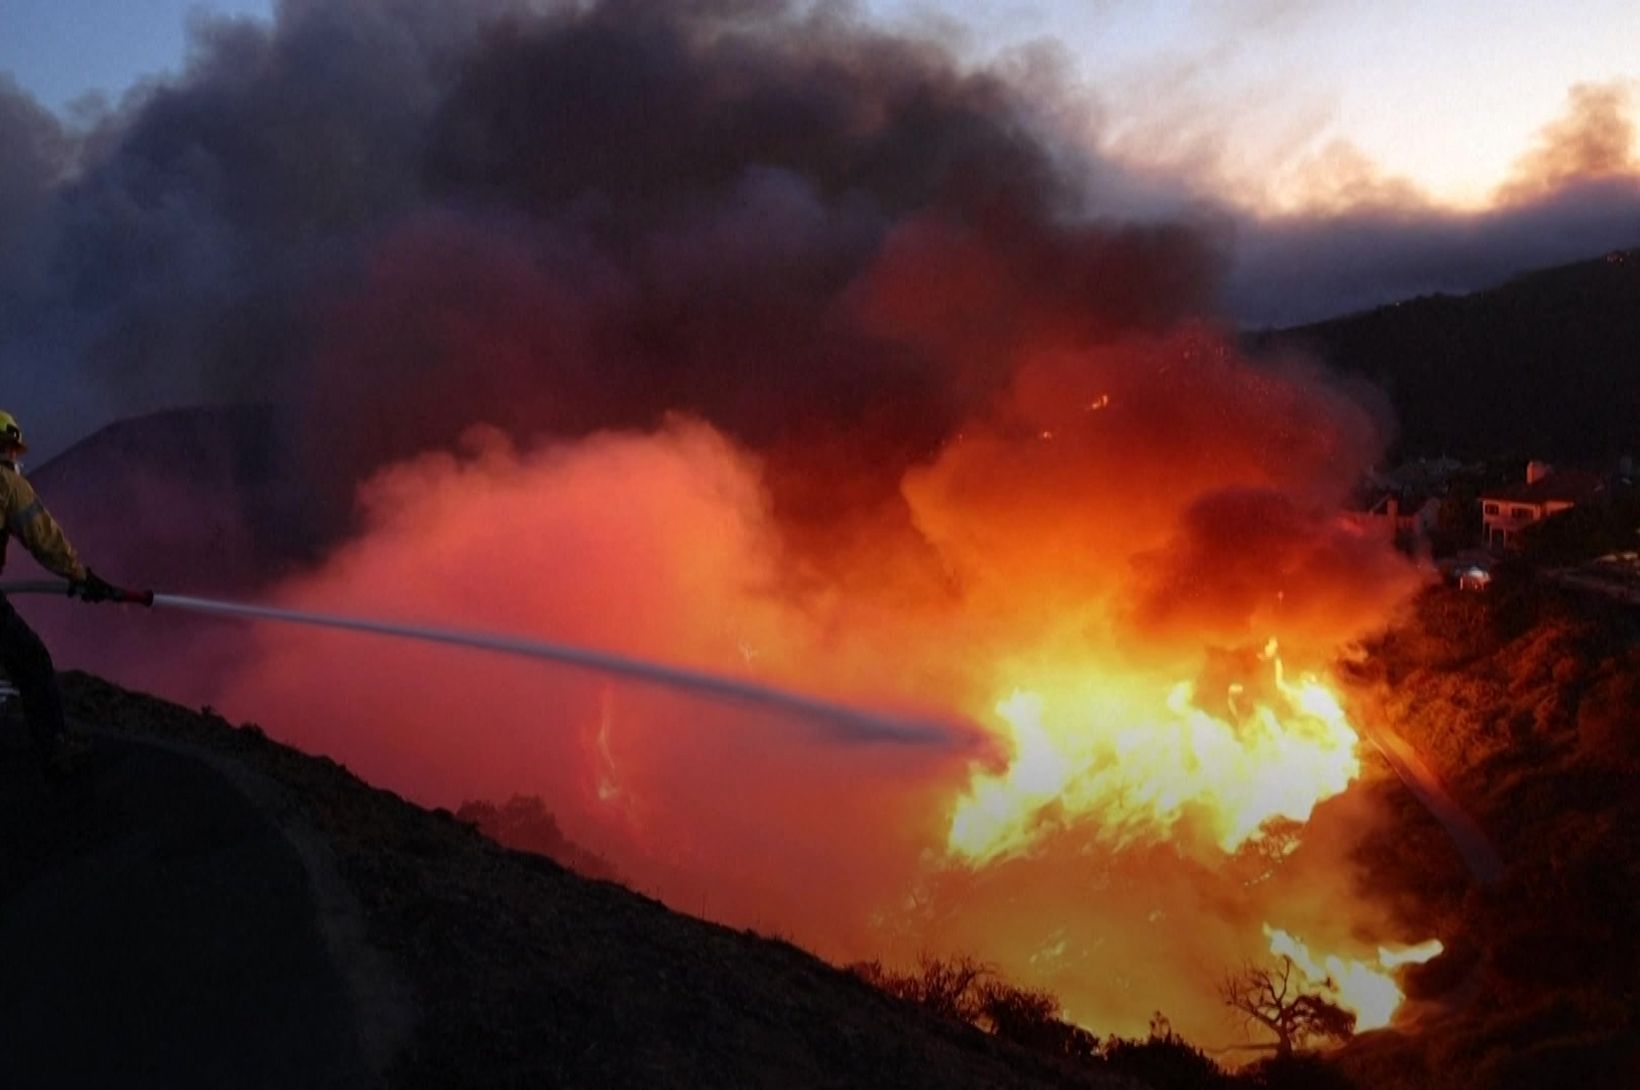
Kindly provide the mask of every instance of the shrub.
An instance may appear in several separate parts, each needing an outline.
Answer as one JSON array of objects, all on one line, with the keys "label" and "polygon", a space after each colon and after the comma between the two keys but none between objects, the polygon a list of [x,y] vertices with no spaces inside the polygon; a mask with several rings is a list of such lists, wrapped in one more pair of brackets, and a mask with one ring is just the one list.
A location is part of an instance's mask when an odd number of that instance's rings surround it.
[{"label": "shrub", "polygon": [[1164,1022],[1158,1027],[1154,1022],[1151,1036],[1144,1040],[1112,1038],[1101,1051],[1101,1058],[1108,1070],[1134,1078],[1154,1090],[1224,1090],[1235,1084],[1212,1059],[1171,1031]]}]

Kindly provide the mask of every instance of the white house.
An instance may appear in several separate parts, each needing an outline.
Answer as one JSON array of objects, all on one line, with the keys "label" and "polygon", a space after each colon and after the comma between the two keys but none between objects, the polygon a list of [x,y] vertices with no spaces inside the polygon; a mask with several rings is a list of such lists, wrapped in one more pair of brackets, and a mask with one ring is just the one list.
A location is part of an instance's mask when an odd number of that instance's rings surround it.
[{"label": "white house", "polygon": [[1595,500],[1604,489],[1605,481],[1601,474],[1580,470],[1555,471],[1548,463],[1533,461],[1528,464],[1525,482],[1485,491],[1481,496],[1484,542],[1491,549],[1505,549],[1515,545],[1518,534],[1527,527],[1561,511]]}]

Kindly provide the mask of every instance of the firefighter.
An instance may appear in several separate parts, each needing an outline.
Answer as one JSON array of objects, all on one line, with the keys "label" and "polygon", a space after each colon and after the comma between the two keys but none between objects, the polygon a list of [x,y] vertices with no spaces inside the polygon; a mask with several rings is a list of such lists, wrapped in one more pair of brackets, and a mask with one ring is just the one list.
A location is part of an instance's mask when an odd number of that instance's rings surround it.
[{"label": "firefighter", "polygon": [[[11,537],[16,536],[44,568],[69,581],[69,594],[88,602],[110,601],[118,591],[83,565],[58,524],[46,510],[23,475],[18,460],[27,449],[20,426],[11,414],[0,410],[0,569]],[[4,595],[0,593],[0,665],[18,691],[33,746],[49,774],[58,778],[72,773],[88,749],[86,742],[68,732],[53,661],[43,642]]]}]

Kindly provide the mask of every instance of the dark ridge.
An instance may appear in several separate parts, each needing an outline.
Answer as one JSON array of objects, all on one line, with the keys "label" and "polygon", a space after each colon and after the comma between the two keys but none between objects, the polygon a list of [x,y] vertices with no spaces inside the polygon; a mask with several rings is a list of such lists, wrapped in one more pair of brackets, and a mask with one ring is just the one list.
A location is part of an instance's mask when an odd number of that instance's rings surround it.
[{"label": "dark ridge", "polygon": [[321,544],[298,514],[303,506],[299,482],[290,475],[280,431],[293,423],[267,405],[186,406],[111,423],[29,473],[30,480],[85,557],[116,556],[154,584],[203,592],[242,590],[312,557]]},{"label": "dark ridge", "polygon": [[1247,335],[1248,349],[1264,357],[1297,352],[1315,355],[1333,367],[1368,378],[1388,392],[1399,419],[1398,451],[1408,454],[1446,454],[1469,459],[1539,456],[1590,460],[1633,451],[1640,442],[1640,250],[1617,250],[1592,260],[1524,274],[1494,288],[1465,296],[1425,296],[1310,325]]}]

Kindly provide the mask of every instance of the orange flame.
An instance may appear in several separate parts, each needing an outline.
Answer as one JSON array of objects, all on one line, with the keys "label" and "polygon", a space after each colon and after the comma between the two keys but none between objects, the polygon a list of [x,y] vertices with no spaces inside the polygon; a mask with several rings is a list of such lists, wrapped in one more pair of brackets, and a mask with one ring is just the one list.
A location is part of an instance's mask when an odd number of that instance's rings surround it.
[{"label": "orange flame", "polygon": [[1289,683],[1273,639],[1263,652],[1274,682],[1261,698],[1250,698],[1244,684],[1228,685],[1223,716],[1199,706],[1196,683],[1181,680],[1168,685],[1092,671],[1067,670],[1030,688],[1017,687],[994,708],[1012,743],[1013,759],[1003,773],[975,775],[953,815],[947,844],[952,854],[975,865],[1025,853],[1045,830],[1086,816],[1099,822],[1102,838],[1117,844],[1168,836],[1187,811],[1198,813],[1219,849],[1232,853],[1274,818],[1306,822],[1317,803],[1344,790],[1359,773],[1358,736],[1332,691],[1312,674]]},{"label": "orange flame", "polygon": [[1445,947],[1438,939],[1395,950],[1381,946],[1375,959],[1368,961],[1350,959],[1334,954],[1316,955],[1307,945],[1284,930],[1266,924],[1264,930],[1272,953],[1289,959],[1304,977],[1306,983],[1332,1001],[1356,1014],[1358,1032],[1389,1026],[1405,995],[1393,977],[1393,970],[1408,964],[1422,964],[1440,954]]}]

